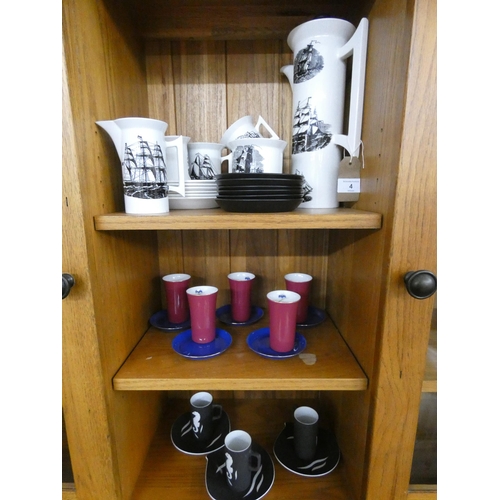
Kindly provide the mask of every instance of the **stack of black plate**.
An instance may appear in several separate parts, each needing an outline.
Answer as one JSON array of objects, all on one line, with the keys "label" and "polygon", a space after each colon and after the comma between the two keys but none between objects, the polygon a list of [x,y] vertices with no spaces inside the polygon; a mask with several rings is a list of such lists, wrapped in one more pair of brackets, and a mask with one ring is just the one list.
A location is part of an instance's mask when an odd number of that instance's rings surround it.
[{"label": "stack of black plate", "polygon": [[222,209],[231,212],[246,212],[250,213],[263,212],[285,212],[295,210],[303,200],[303,187],[304,179],[302,175],[288,174],[256,173],[252,174],[234,173],[220,174],[216,176],[218,195],[215,200]]}]

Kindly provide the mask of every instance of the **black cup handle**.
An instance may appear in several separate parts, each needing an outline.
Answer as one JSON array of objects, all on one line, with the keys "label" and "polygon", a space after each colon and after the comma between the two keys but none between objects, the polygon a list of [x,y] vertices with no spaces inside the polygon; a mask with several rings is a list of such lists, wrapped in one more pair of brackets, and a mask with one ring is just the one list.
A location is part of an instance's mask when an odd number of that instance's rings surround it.
[{"label": "black cup handle", "polygon": [[252,471],[258,471],[261,466],[261,454],[257,452],[251,452],[251,453],[249,457],[249,469]]},{"label": "black cup handle", "polygon": [[218,404],[214,404],[213,407],[213,412],[212,419],[213,421],[218,420],[222,417],[222,406]]}]

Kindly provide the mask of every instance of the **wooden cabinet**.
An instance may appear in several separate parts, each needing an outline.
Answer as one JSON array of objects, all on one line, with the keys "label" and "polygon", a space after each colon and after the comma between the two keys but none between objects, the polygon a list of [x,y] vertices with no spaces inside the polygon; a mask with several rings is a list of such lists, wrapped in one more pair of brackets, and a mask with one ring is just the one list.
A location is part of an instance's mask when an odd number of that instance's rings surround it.
[{"label": "wooden cabinet", "polygon": [[[272,455],[272,443],[297,404],[307,403],[318,407],[322,424],[335,432],[342,452],[341,464],[332,474],[308,481],[276,465],[276,481],[267,499],[328,498],[364,500],[407,498],[433,301],[411,299],[402,279],[408,270],[436,269],[436,107],[435,94],[436,6],[433,0],[385,0],[349,2],[249,2],[140,0],[63,0],[64,69],[63,76],[63,271],[75,275],[76,284],[63,304],[63,406],[76,490],[71,496],[81,499],[205,499],[204,458],[181,455],[170,443],[169,430],[174,419],[185,410],[188,396],[196,390],[209,390],[227,407],[233,426],[247,429]],[[231,214],[218,209],[173,211],[163,216],[145,217],[124,215],[119,162],[112,143],[94,122],[126,116],[147,116],[167,121],[169,135],[183,134],[195,141],[218,141],[229,124],[245,114],[262,115],[283,139],[291,140],[291,90],[278,69],[293,58],[285,40],[291,28],[319,14],[340,17],[357,24],[364,15],[370,22],[363,133],[364,161],[361,199],[351,206],[330,210],[302,210],[280,214]],[[329,316],[321,326],[305,332],[309,351],[317,355],[317,364],[308,367],[298,357],[280,363],[260,358],[245,348],[244,340],[250,329],[229,329],[235,341],[224,355],[198,363],[176,356],[170,345],[172,336],[149,327],[148,318],[163,306],[160,277],[170,272],[189,272],[195,284],[212,284],[220,289],[218,306],[228,303],[227,273],[245,268],[257,275],[254,302],[265,307],[265,292],[283,285],[284,273],[301,270],[314,276],[312,302]],[[290,148],[285,149],[285,173],[290,169]]]}]

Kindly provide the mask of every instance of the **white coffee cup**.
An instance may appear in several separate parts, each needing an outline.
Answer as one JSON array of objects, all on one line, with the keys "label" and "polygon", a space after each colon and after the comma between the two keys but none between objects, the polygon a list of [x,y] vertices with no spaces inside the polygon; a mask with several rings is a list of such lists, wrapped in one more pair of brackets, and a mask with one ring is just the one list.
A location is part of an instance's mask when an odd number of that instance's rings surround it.
[{"label": "white coffee cup", "polygon": [[188,152],[189,164],[188,177],[192,180],[206,180],[215,179],[215,176],[221,173],[221,152],[224,147],[221,143],[198,142],[190,142],[187,146]]}]

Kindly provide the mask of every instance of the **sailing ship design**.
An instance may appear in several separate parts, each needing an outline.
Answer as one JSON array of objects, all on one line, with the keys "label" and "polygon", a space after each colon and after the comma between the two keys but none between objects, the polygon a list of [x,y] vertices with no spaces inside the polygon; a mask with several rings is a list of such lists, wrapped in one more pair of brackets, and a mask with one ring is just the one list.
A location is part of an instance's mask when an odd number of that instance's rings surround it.
[{"label": "sailing ship design", "polygon": [[146,199],[158,199],[167,197],[168,191],[166,168],[165,162],[161,148],[158,143],[150,143],[138,135],[137,137],[138,141],[131,144],[125,144],[124,160],[122,164],[124,191],[125,195],[137,198]]},{"label": "sailing ship design", "polygon": [[247,131],[246,133],[242,135],[237,137],[236,139],[257,138],[261,138],[261,137],[257,132],[253,131]]},{"label": "sailing ship design", "polygon": [[294,83],[301,83],[313,78],[323,69],[324,65],[323,56],[313,46],[314,43],[320,43],[313,39],[305,48],[300,50],[297,54],[294,61]]},{"label": "sailing ship design", "polygon": [[246,145],[244,146],[238,146],[234,152],[233,156],[232,171],[234,173],[263,173],[264,169],[263,162],[264,158],[260,152],[260,148],[254,145]]},{"label": "sailing ship design", "polygon": [[189,175],[192,180],[207,180],[214,179],[216,175],[210,158],[208,154],[203,155],[200,153],[196,153],[196,155],[190,166]]},{"label": "sailing ship design", "polygon": [[332,134],[329,130],[331,126],[318,118],[316,108],[313,108],[310,103],[311,97],[308,97],[306,101],[299,101],[293,119],[292,146],[292,154],[296,154],[304,152],[309,152],[324,148],[329,144],[332,138]]}]

